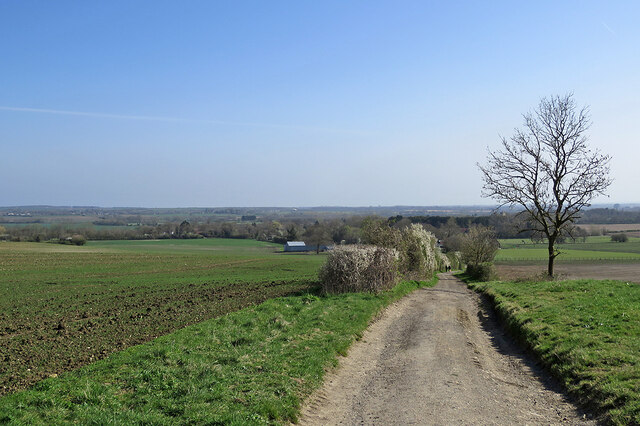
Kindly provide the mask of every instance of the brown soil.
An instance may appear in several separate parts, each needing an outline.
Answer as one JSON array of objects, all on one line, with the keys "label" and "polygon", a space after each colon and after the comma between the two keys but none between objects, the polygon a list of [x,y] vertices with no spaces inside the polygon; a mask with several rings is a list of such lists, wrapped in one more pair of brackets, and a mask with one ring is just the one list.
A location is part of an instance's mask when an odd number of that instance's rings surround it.
[{"label": "brown soil", "polygon": [[27,318],[0,312],[0,396],[25,388],[45,378],[54,376],[104,358],[110,354],[172,332],[180,328],[253,305],[274,297],[284,296],[309,289],[310,283],[286,282],[268,282],[264,283],[234,283],[226,285],[200,284],[189,284],[182,287],[161,290],[147,289],[142,286],[135,289],[125,288],[106,294],[94,293],[93,297],[83,296],[78,309],[58,312],[62,305],[53,297]]},{"label": "brown soil", "polygon": [[341,362],[338,370],[328,376],[323,387],[311,397],[304,409],[301,421],[302,425],[369,424],[380,425],[441,424],[595,424],[588,414],[579,411],[561,392],[556,384],[533,361],[505,336],[489,310],[483,308],[478,296],[450,274],[442,274],[440,282],[435,288],[419,290],[387,309]]},{"label": "brown soil", "polygon": [[586,230],[590,232],[596,231],[605,234],[612,232],[632,232],[636,233],[640,232],[640,224],[578,224],[577,226]]},{"label": "brown soil", "polygon": [[[561,279],[581,279],[585,278],[594,279],[619,280],[640,283],[640,263],[634,262],[626,263],[581,263],[565,264],[559,263],[554,266],[554,275]],[[540,277],[546,273],[546,265],[538,264],[496,264],[496,270],[501,280],[508,280]]]}]

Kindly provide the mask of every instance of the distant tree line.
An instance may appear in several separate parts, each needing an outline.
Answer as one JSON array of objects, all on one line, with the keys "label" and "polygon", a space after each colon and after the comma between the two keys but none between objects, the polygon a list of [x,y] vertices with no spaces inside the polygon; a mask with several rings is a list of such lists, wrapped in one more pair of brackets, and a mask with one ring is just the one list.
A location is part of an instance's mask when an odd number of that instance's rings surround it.
[{"label": "distant tree line", "polygon": [[[127,217],[117,220],[111,227],[102,222],[98,226],[71,224],[35,224],[15,225],[1,228],[0,239],[15,241],[43,242],[48,241],[65,241],[75,235],[81,235],[88,240],[123,240],[168,239],[221,238],[250,239],[280,243],[289,241],[302,240],[315,244],[346,243],[358,243],[361,218],[323,221],[314,220],[281,222],[273,220],[249,222],[245,221],[191,222],[187,220],[169,222],[153,225],[144,225],[128,221],[136,218]],[[134,226],[123,226],[124,223]]]},{"label": "distant tree line", "polygon": [[[324,220],[308,218],[298,218],[290,220],[260,220],[252,215],[246,215],[238,220],[226,220],[211,221],[210,217],[199,220],[179,218],[161,223],[151,223],[148,219],[139,215],[125,215],[97,221],[93,225],[81,224],[51,224],[35,223],[7,226],[0,233],[0,239],[19,241],[62,241],[79,234],[88,240],[120,240],[222,238],[251,239],[284,244],[288,241],[305,241],[308,245],[351,244],[363,242],[362,225],[374,218],[389,228],[400,230],[415,224],[421,225],[425,230],[434,234],[447,251],[460,251],[462,236],[474,226],[482,226],[492,228],[498,238],[515,238],[541,240],[542,236],[531,231],[521,232],[517,230],[527,228],[516,215],[508,213],[497,213],[483,216],[392,216],[386,219],[375,216],[350,216],[345,218]],[[628,220],[632,223],[640,223],[640,213],[610,209],[593,209],[585,211],[581,223],[595,223],[599,220]],[[560,242],[576,242],[590,235],[602,234],[602,230],[593,229],[589,232],[576,225],[568,228],[560,238]]]}]

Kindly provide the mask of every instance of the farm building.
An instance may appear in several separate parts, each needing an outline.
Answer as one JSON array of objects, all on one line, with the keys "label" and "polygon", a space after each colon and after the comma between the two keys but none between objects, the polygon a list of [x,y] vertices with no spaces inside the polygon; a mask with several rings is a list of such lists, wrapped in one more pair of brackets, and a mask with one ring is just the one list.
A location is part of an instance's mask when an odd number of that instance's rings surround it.
[{"label": "farm building", "polygon": [[[289,241],[284,246],[284,252],[304,252],[317,251],[318,247],[317,245],[306,245],[306,243],[301,241]],[[332,248],[331,246],[321,245],[319,249],[321,251],[331,250]]]},{"label": "farm building", "polygon": [[299,241],[288,241],[284,246],[284,251],[287,252],[304,252],[309,250],[310,249],[306,246],[305,242]]}]

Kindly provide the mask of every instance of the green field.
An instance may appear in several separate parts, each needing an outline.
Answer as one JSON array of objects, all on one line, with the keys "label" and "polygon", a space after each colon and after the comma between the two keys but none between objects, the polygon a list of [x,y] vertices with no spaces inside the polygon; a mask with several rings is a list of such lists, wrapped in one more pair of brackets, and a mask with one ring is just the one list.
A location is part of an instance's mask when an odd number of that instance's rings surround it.
[{"label": "green field", "polygon": [[640,285],[621,281],[578,280],[555,282],[495,282],[470,284],[473,288],[488,295],[496,306],[498,312],[513,332],[523,340],[564,384],[568,390],[593,409],[603,411],[614,424],[640,424]]},{"label": "green field", "polygon": [[276,297],[307,291],[315,285],[318,269],[325,258],[321,255],[290,255],[276,252],[282,246],[247,240],[200,239],[196,240],[129,241],[90,242],[82,247],[42,243],[0,243],[0,389],[0,395],[24,388],[44,378],[90,363],[133,345],[145,342],[188,325],[196,323]]},{"label": "green field", "polygon": [[[559,244],[557,246],[561,253],[557,258],[556,262],[581,261],[640,261],[640,238],[631,237],[628,242],[622,243],[612,242],[610,237],[588,237],[586,242],[582,242]],[[496,262],[529,261],[547,260],[548,256],[547,246],[543,243],[534,243],[530,240],[516,239],[500,239],[501,248],[496,256]]]},{"label": "green field", "polygon": [[90,243],[85,247],[29,243],[0,243],[1,312],[0,339],[1,376],[4,396],[0,397],[0,423],[31,424],[269,424],[296,421],[302,400],[320,385],[324,374],[360,335],[381,308],[417,288],[437,282],[404,282],[380,295],[357,293],[319,297],[315,283],[324,256],[276,253],[280,246],[245,240],[169,240]]}]

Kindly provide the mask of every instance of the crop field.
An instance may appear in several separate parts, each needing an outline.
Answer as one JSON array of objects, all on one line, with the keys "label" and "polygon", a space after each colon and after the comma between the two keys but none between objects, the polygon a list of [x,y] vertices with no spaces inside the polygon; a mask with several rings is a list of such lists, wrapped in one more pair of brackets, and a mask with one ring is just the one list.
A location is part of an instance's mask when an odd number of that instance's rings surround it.
[{"label": "crop field", "polygon": [[352,342],[361,337],[373,317],[384,307],[416,289],[436,285],[436,278],[426,282],[405,281],[388,291],[377,294],[353,293],[321,297],[310,293],[271,299],[263,303],[189,326],[149,342],[126,349],[107,358],[53,378],[43,380],[27,390],[0,397],[0,424],[138,424],[171,425],[180,424],[241,425],[289,424],[298,420],[302,400],[321,385],[325,372],[338,364],[338,357],[345,355]]},{"label": "crop field", "polygon": [[578,226],[590,232],[595,231],[604,233],[617,232],[624,232],[631,236],[640,237],[640,224],[636,223],[634,224],[579,224]]},{"label": "crop field", "polygon": [[[586,242],[581,242],[558,244],[557,246],[561,253],[556,262],[581,260],[588,261],[598,260],[609,261],[619,260],[624,261],[640,261],[640,238],[631,237],[627,243],[612,242],[609,236],[601,237],[588,237]],[[504,239],[500,241],[501,248],[496,257],[496,262],[507,261],[521,261],[544,260],[548,257],[547,247],[545,243],[533,243],[529,240],[515,239]]]},{"label": "crop field", "polygon": [[[561,253],[555,260],[555,273],[564,279],[592,278],[597,279],[612,279],[636,282],[640,282],[640,238],[630,237],[628,242],[622,243],[612,242],[610,236],[595,236],[587,238],[586,242],[567,243],[558,245]],[[546,270],[548,254],[546,245],[521,239],[504,239],[500,241],[501,248],[496,257],[495,263],[498,276],[504,280],[510,280],[528,278],[543,275]]]},{"label": "crop field", "polygon": [[44,378],[54,376],[105,357],[110,354],[187,326],[276,297],[298,293],[314,286],[318,269],[325,256],[307,255],[290,255],[276,252],[282,246],[248,240],[202,239],[198,240],[127,241],[90,242],[83,247],[39,243],[0,243],[0,395],[22,389]]}]

